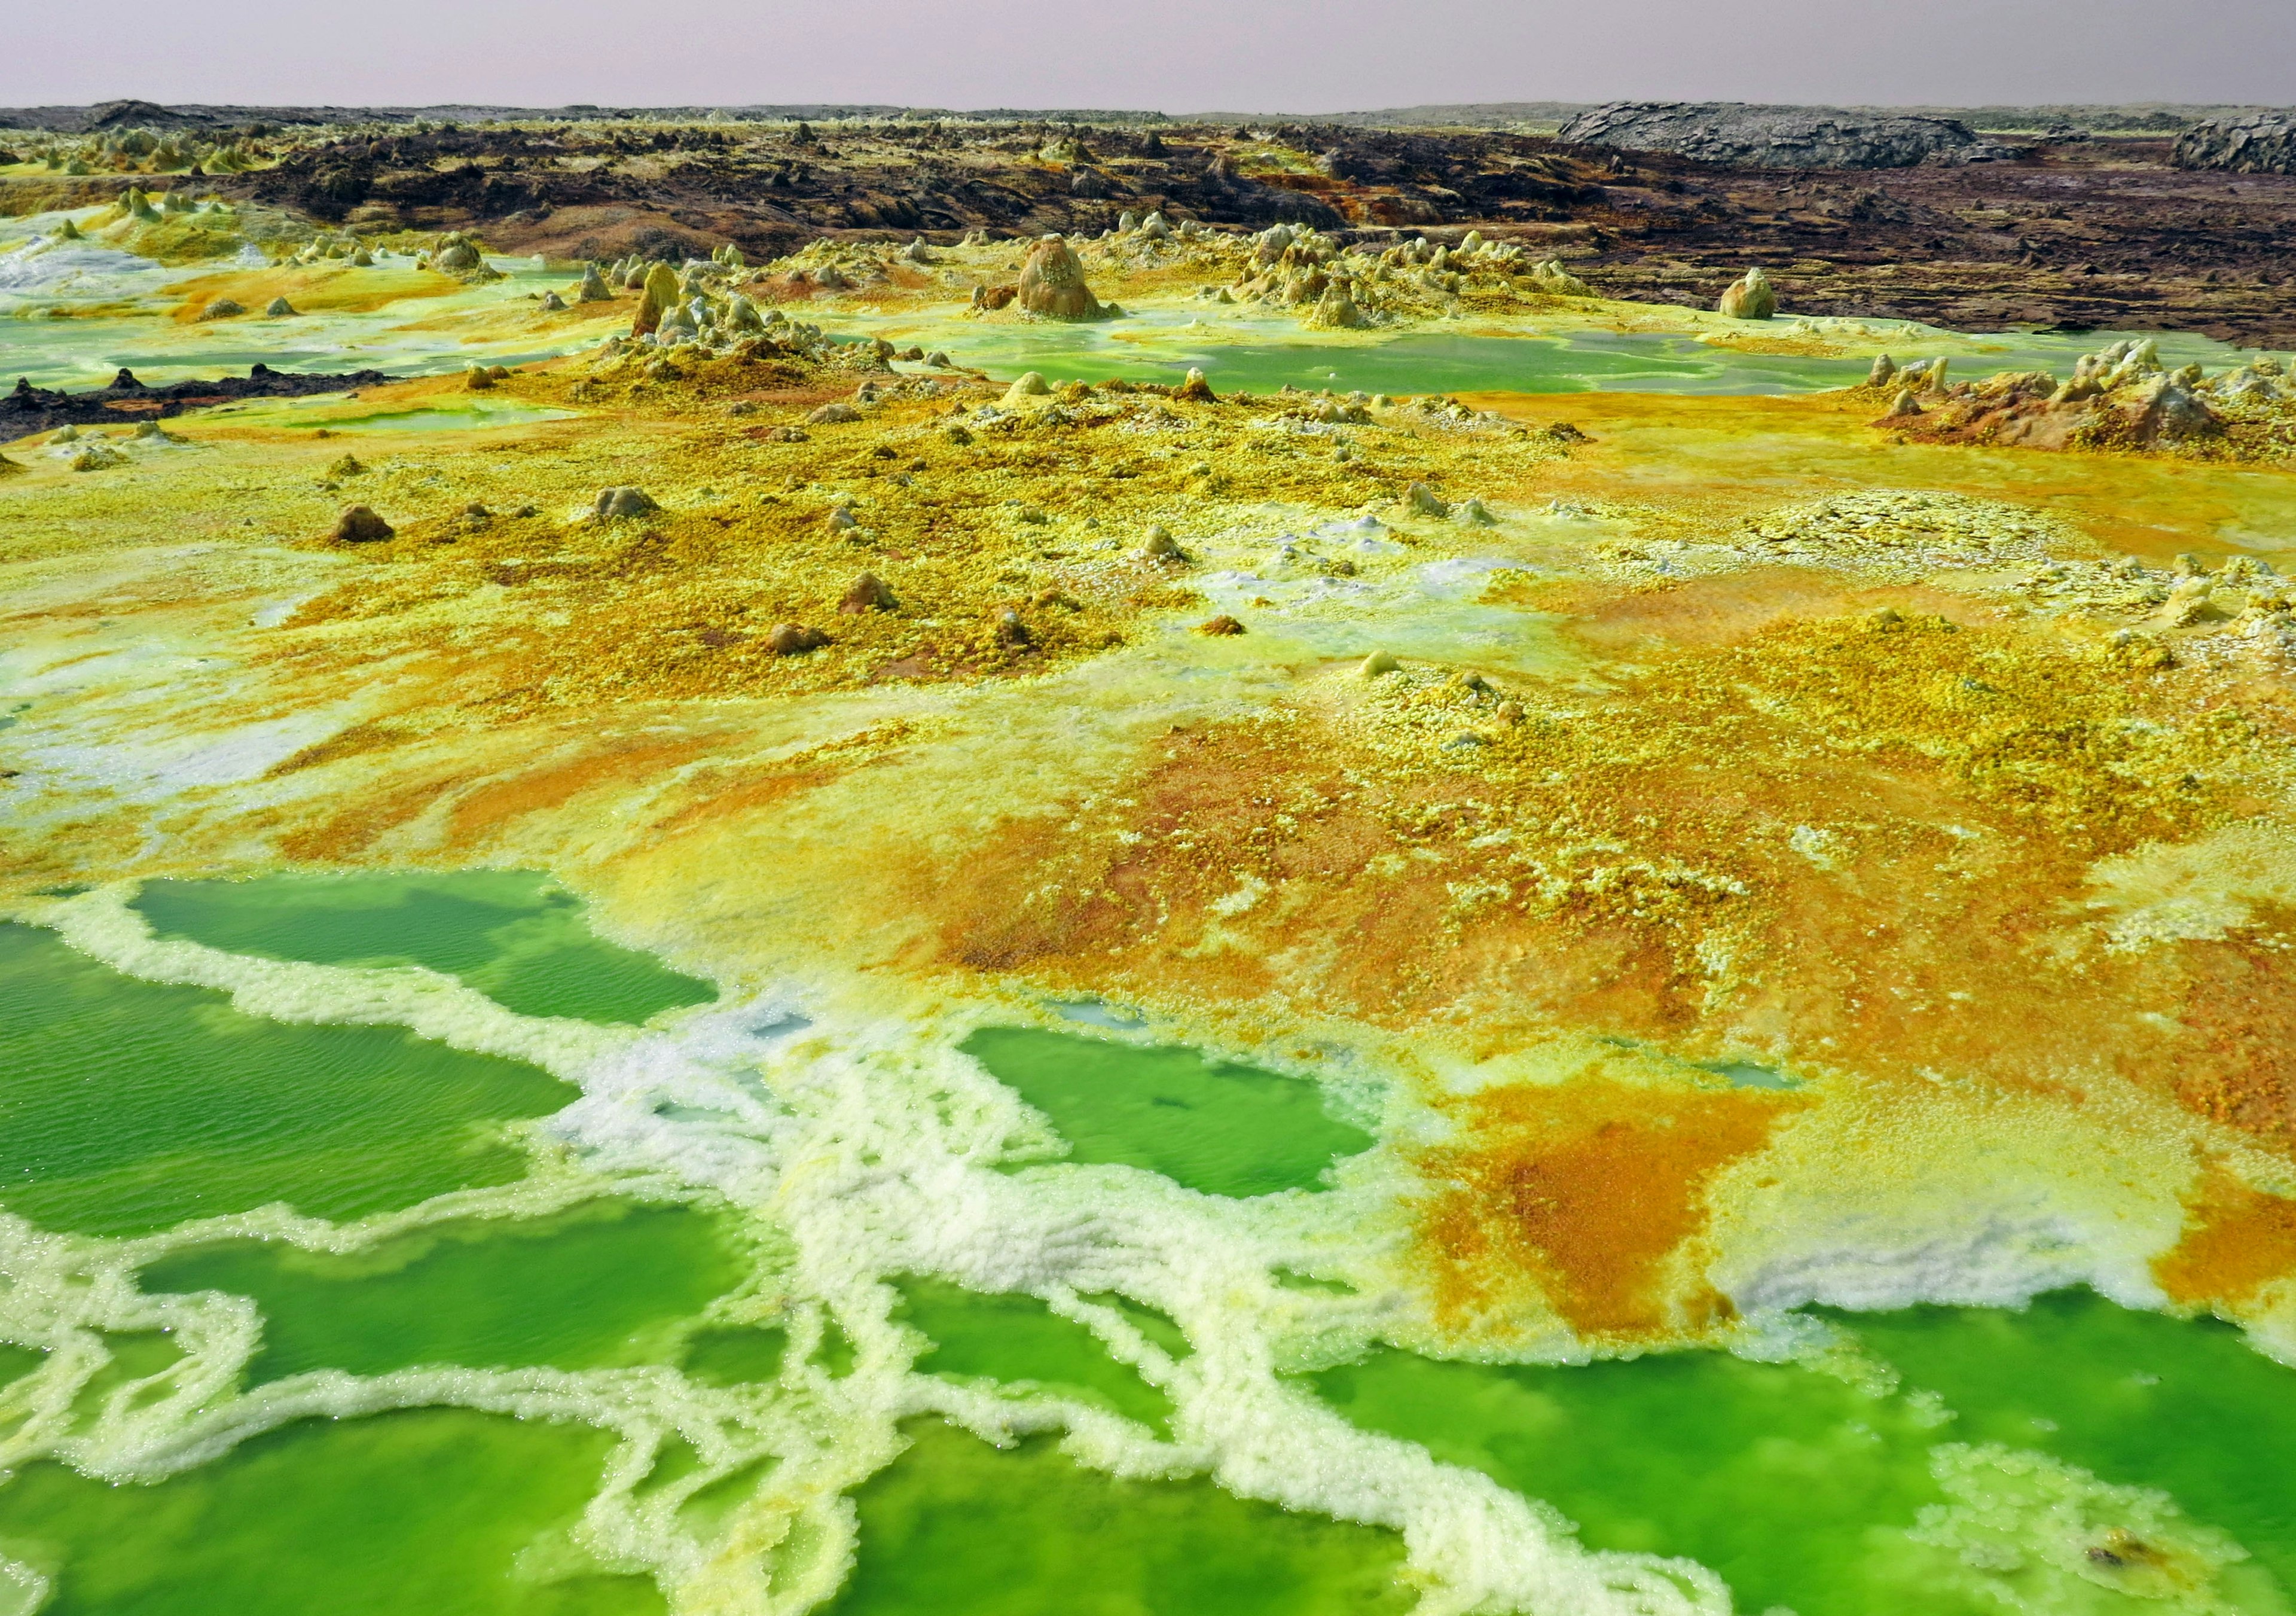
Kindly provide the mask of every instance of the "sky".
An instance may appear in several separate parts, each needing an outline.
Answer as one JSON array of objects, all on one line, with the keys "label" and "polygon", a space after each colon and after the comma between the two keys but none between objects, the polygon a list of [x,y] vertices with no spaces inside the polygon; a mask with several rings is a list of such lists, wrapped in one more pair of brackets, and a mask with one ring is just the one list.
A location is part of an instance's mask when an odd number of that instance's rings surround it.
[{"label": "sky", "polygon": [[78,104],[114,98],[254,104],[665,105],[858,102],[963,109],[997,107],[1324,112],[1461,102],[1714,99],[1897,105],[2160,102],[2284,104],[2296,101],[2296,4],[2289,0],[231,0],[221,5],[108,0],[97,16],[77,5],[26,4],[10,19],[0,62],[0,105]]}]

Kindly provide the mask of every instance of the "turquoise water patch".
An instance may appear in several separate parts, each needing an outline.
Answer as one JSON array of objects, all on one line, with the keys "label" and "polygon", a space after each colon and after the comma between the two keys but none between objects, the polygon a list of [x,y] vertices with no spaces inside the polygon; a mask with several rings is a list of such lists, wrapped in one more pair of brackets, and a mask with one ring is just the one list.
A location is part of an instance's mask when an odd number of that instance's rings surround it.
[{"label": "turquoise water patch", "polygon": [[523,1174],[524,1156],[499,1139],[503,1120],[548,1114],[571,1101],[573,1091],[529,1064],[452,1050],[397,1029],[287,1025],[241,1014],[219,991],[135,981],[76,954],[45,930],[0,923],[0,1204],[45,1226],[112,1236],[157,1232],[182,1221],[284,1201],[304,1214],[344,1220],[408,1206],[451,1189],[506,1183]]},{"label": "turquoise water patch", "polygon": [[1088,1327],[1056,1314],[1036,1297],[1012,1293],[983,1294],[940,1282],[911,1276],[898,1283],[902,1304],[897,1316],[933,1342],[914,1364],[918,1372],[1021,1387],[1097,1405],[1145,1425],[1160,1437],[1168,1437],[1173,1409],[1168,1399],[1110,1355]]},{"label": "turquoise water patch", "polygon": [[[1927,1616],[1997,1616],[2003,1596],[1985,1579],[2023,1579],[2032,1611],[2153,1610],[2137,1580],[2197,1525],[2229,1533],[2256,1558],[2221,1569],[2217,1590],[2231,1610],[2281,1612],[2291,1587],[2287,1475],[2296,1472],[2296,1378],[2221,1332],[2122,1311],[2085,1293],[2049,1299],[2025,1314],[1931,1308],[1884,1316],[1835,1316],[1877,1356],[1906,1371],[1899,1392],[1792,1364],[1759,1364],[1706,1350],[1560,1368],[1441,1362],[1392,1349],[1306,1379],[1358,1427],[1403,1438],[1562,1510],[1590,1546],[1693,1556],[1724,1576],[1743,1612],[1783,1605],[1803,1616],[1856,1616],[1916,1609]],[[2161,1489],[2184,1510],[2186,1525],[2163,1527],[2113,1488]],[[2048,1463],[2052,1456],[2095,1472],[2102,1489]]]},{"label": "turquoise water patch", "polygon": [[0,1488],[0,1551],[47,1574],[57,1586],[41,1616],[650,1616],[666,1608],[651,1582],[569,1563],[554,1579],[548,1567],[572,1555],[529,1553],[562,1540],[596,1485],[612,1439],[596,1431],[446,1409],[427,1409],[354,1420],[304,1422],[248,1441],[225,1457],[155,1485],[107,1485],[48,1462],[29,1466]]},{"label": "turquoise water patch", "polygon": [[663,1361],[674,1345],[669,1328],[738,1284],[745,1269],[716,1218],[689,1210],[645,1208],[608,1200],[529,1221],[472,1220],[434,1226],[350,1257],[238,1242],[169,1256],[143,1271],[145,1292],[217,1291],[252,1298],[263,1314],[263,1343],[247,1374],[250,1385],[322,1368],[372,1376],[414,1366],[450,1364],[489,1369],[543,1366],[571,1370]]},{"label": "turquoise water patch", "polygon": [[454,976],[521,1015],[572,1017],[605,1024],[636,1024],[663,1010],[709,1002],[717,996],[710,985],[669,970],[652,956],[603,941],[588,930],[580,901],[540,874],[524,872],[267,876],[244,881],[146,882],[132,906],[151,923],[156,934],[264,957],[358,966],[417,964]]},{"label": "turquoise water patch", "polygon": [[1244,1198],[1290,1189],[1316,1190],[1335,1159],[1365,1151],[1374,1142],[1369,1134],[1329,1116],[1316,1084],[1210,1058],[1190,1049],[1140,1047],[1034,1029],[990,1028],[973,1032],[959,1047],[1046,1116],[1072,1149],[1065,1161],[1083,1164],[1119,1164],[1146,1169],[1206,1194]]},{"label": "turquoise water patch", "polygon": [[858,1563],[846,1587],[824,1610],[828,1616],[1379,1616],[1410,1611],[1415,1597],[1396,1581],[1404,1546],[1393,1534],[1235,1498],[1204,1481],[1125,1481],[1075,1465],[1042,1437],[1001,1451],[944,1423],[928,1421],[909,1424],[910,1449],[853,1494],[859,1518]]}]

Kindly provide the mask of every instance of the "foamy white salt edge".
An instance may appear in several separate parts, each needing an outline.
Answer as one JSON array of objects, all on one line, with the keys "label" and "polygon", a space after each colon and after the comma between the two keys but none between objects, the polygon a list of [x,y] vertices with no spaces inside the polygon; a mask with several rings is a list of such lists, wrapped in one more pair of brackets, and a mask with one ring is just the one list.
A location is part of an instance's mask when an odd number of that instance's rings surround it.
[{"label": "foamy white salt edge", "polygon": [[[1349,1168],[1332,1192],[1229,1202],[1133,1169],[1072,1168],[1010,1176],[990,1170],[1013,1145],[1044,1143],[1044,1121],[949,1044],[948,1028],[914,1028],[816,989],[805,1003],[701,1006],[636,1030],[521,1016],[438,972],[266,961],[153,936],[123,886],[20,906],[19,915],[127,976],[226,991],[239,1010],[285,1022],[398,1025],[459,1049],[531,1062],[577,1087],[581,1096],[539,1128],[578,1157],[529,1184],[455,1196],[348,1230],[270,1209],[134,1243],[54,1235],[0,1217],[0,1267],[17,1279],[0,1324],[51,1356],[13,1394],[40,1406],[0,1450],[0,1469],[52,1456],[94,1475],[146,1480],[208,1461],[250,1436],[298,1418],[442,1404],[594,1424],[621,1438],[578,1541],[605,1563],[655,1574],[677,1610],[800,1612],[842,1582],[855,1547],[850,1488],[898,1455],[899,1419],[938,1412],[994,1440],[1057,1427],[1071,1457],[1118,1474],[1210,1473],[1235,1494],[1398,1530],[1428,1615],[1538,1609],[1661,1616],[1729,1609],[1720,1579],[1691,1563],[1585,1550],[1553,1511],[1399,1440],[1359,1431],[1276,1374],[1285,1340],[1368,1304],[1284,1290],[1270,1269],[1307,1264],[1384,1205],[1376,1161]],[[791,1333],[787,1366],[775,1387],[711,1390],[660,1367],[605,1371],[414,1369],[366,1379],[324,1371],[232,1394],[259,1325],[243,1298],[140,1296],[132,1275],[160,1249],[233,1232],[341,1250],[441,1216],[523,1215],[629,1186],[725,1198],[789,1244],[777,1317]],[[930,1273],[986,1291],[1026,1290],[1089,1328],[1175,1404],[1172,1442],[1098,1409],[1053,1398],[999,1396],[912,1372],[922,1339],[894,1319],[890,1276]],[[145,1383],[121,1390],[90,1432],[70,1434],[69,1404],[104,1358],[99,1331],[158,1328],[163,1317],[188,1353],[154,1401],[133,1407]],[[676,1519],[675,1502],[766,1455],[778,1461],[719,1537],[699,1541]],[[1118,1290],[1174,1317],[1194,1349],[1176,1363],[1112,1310],[1078,1298]],[[676,1486],[636,1490],[671,1432],[703,1454],[702,1467]],[[837,1381],[809,1360],[832,1317],[855,1349],[855,1369]],[[803,1520],[818,1547],[766,1582],[765,1555]]]}]

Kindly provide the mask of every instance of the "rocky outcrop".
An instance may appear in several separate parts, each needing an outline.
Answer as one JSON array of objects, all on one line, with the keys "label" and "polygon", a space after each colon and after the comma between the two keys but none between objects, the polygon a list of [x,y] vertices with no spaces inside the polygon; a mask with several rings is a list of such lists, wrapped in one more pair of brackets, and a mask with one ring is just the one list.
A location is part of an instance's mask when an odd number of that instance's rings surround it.
[{"label": "rocky outcrop", "polygon": [[1369,324],[1349,293],[1345,283],[1334,281],[1327,286],[1304,324],[1315,329],[1358,329]]},{"label": "rocky outcrop", "polygon": [[348,507],[343,511],[331,537],[339,543],[370,543],[386,541],[394,537],[394,529],[368,506],[359,504]]},{"label": "rocky outcrop", "polygon": [[635,487],[618,486],[603,488],[596,497],[594,506],[594,520],[603,521],[634,519],[655,513],[660,509],[658,504],[644,491]]},{"label": "rocky outcrop", "polygon": [[1760,267],[1752,267],[1724,291],[1718,302],[1718,312],[1728,317],[1753,320],[1766,320],[1776,314],[1778,308],[1777,293]]},{"label": "rocky outcrop", "polygon": [[160,387],[148,387],[123,367],[109,388],[73,393],[39,388],[20,377],[12,392],[0,397],[0,442],[72,424],[119,424],[123,413],[114,406],[132,405],[134,414],[153,418],[173,417],[193,408],[250,398],[313,396],[384,383],[393,379],[374,369],[343,374],[280,372],[258,363],[245,377],[185,380]]},{"label": "rocky outcrop", "polygon": [[640,305],[633,321],[632,336],[643,336],[657,331],[668,313],[678,306],[680,296],[680,286],[676,272],[664,263],[656,263],[650,267],[642,283],[643,290]]},{"label": "rocky outcrop", "polygon": [[[2212,453],[2270,453],[2296,400],[2296,390],[2284,364],[2267,356],[2209,377],[2197,364],[2167,369],[2152,340],[2131,338],[2078,358],[2070,379],[2062,383],[2046,372],[2004,372],[1978,381],[1944,386],[1940,360],[1884,369],[1878,360],[1866,385],[1871,391],[1894,390],[1894,401],[1876,424],[1925,441],[1979,442],[2030,447],[2174,451],[2198,443]],[[2228,432],[2236,432],[2240,440],[2222,444]]]},{"label": "rocky outcrop", "polygon": [[1987,141],[1957,119],[1932,116],[1866,114],[1839,109],[1749,104],[1623,102],[1606,104],[1572,118],[1558,131],[1561,140],[1640,151],[1666,152],[1718,164],[1755,168],[1887,168],[1931,162],[1955,163],[1989,160],[2014,154],[2009,149]]},{"label": "rocky outcrop", "polygon": [[2176,168],[2256,173],[2296,174],[2296,114],[2260,111],[2237,119],[2203,121],[2185,130],[2176,142],[2170,160]]},{"label": "rocky outcrop", "polygon": [[1098,319],[1107,313],[1087,286],[1082,264],[1064,239],[1055,234],[1042,236],[1032,249],[1021,270],[1015,301],[1024,310],[1046,318],[1072,321]]}]

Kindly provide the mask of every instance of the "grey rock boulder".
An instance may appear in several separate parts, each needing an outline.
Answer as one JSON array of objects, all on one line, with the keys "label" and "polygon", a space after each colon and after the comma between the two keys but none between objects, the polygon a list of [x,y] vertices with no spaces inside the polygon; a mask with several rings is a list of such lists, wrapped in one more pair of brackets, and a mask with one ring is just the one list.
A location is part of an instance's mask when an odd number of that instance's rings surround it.
[{"label": "grey rock boulder", "polygon": [[1619,102],[1582,112],[1560,127],[1559,139],[1637,151],[1665,152],[1730,167],[1861,169],[1990,160],[2013,155],[2012,150],[1984,139],[1960,120],[1937,116],[1860,112],[1843,109],[1714,103]]},{"label": "grey rock boulder", "polygon": [[2296,173],[2296,113],[2259,111],[2235,119],[2202,121],[2185,130],[2177,140],[2170,157],[2173,166],[2183,168],[2282,174]]}]

